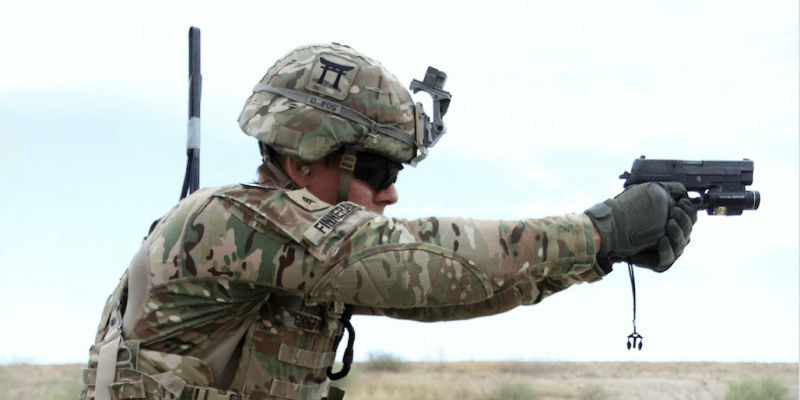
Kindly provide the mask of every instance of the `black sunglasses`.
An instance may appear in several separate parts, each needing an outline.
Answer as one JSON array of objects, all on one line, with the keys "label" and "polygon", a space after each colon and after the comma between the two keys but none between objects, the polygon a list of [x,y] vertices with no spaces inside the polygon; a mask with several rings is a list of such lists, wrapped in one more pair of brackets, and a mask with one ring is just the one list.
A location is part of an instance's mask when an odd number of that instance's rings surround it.
[{"label": "black sunglasses", "polygon": [[396,182],[399,171],[403,169],[402,164],[390,160],[381,156],[375,154],[364,152],[356,152],[356,162],[353,173],[355,178],[365,182],[376,192],[382,191],[388,188]]}]

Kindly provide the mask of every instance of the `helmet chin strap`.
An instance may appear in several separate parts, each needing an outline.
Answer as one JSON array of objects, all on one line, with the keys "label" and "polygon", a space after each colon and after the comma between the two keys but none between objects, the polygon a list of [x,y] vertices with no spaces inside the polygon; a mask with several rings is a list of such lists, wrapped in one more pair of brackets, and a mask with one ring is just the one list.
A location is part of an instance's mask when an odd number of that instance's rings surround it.
[{"label": "helmet chin strap", "polygon": [[348,200],[349,194],[349,188],[353,173],[356,161],[356,154],[354,150],[350,148],[346,148],[340,159],[339,166],[340,169],[339,180],[336,203],[340,203]]}]

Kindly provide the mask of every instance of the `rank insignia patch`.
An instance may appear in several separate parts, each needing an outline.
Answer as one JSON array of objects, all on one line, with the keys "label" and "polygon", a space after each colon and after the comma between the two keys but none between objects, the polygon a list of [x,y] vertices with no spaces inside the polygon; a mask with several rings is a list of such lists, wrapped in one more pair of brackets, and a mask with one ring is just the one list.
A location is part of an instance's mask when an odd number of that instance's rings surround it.
[{"label": "rank insignia patch", "polygon": [[286,196],[290,198],[296,204],[306,210],[312,212],[320,210],[329,207],[330,205],[320,200],[310,192],[306,188],[302,189],[286,192]]}]

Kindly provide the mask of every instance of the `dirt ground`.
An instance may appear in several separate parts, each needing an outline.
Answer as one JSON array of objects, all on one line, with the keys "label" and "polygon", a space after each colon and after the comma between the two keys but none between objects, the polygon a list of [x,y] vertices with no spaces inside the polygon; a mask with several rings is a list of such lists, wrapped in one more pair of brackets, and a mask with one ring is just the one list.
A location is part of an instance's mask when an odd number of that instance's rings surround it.
[{"label": "dirt ground", "polygon": [[[771,376],[789,388],[787,399],[798,399],[798,364],[730,363],[623,363],[523,362],[469,362],[465,363],[410,363],[407,367],[395,372],[379,372],[366,370],[367,365],[359,365],[352,382],[347,382],[347,400],[366,399],[505,399],[513,395],[519,399],[575,399],[584,400],[617,399],[623,400],[634,399],[660,400],[665,399],[724,399],[730,382],[748,377],[758,379]],[[365,380],[370,385],[362,385]]]},{"label": "dirt ground", "polygon": [[[780,382],[789,389],[786,399],[798,399],[798,365],[781,363],[708,363],[518,362],[395,363],[387,365],[376,365],[368,362],[355,364],[350,375],[338,385],[345,387],[347,400],[383,399],[455,399],[460,400],[483,399],[536,399],[619,400],[638,399],[656,400],[665,399],[725,399],[728,383],[748,377],[757,379],[770,377]],[[0,365],[0,400],[11,399],[75,399],[80,389],[80,365]]]}]

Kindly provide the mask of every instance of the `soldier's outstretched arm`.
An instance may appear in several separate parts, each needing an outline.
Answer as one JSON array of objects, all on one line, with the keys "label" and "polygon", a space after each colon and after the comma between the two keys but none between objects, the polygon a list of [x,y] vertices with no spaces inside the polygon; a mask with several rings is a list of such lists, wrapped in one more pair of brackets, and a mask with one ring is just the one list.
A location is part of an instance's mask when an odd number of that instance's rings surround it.
[{"label": "soldier's outstretched arm", "polygon": [[[596,251],[593,224],[584,214],[512,221],[480,220],[457,218],[429,218],[409,221],[388,219],[374,214],[372,218],[358,226],[350,236],[338,245],[339,249],[331,261],[332,266],[309,292],[310,297],[331,301],[340,301],[365,307],[356,310],[425,320],[455,319],[501,312],[520,304],[532,304],[575,283],[598,280],[605,274],[595,262]],[[416,308],[432,309],[424,311],[402,311]],[[500,292],[502,297],[493,299]]]},{"label": "soldier's outstretched arm", "polygon": [[521,304],[534,304],[547,296],[579,282],[595,281],[611,270],[611,263],[625,260],[658,271],[666,270],[681,254],[688,243],[697,212],[686,206],[686,191],[681,184],[662,183],[632,186],[614,199],[591,208],[585,214],[514,221],[487,221],[452,218],[432,218],[409,221],[377,217],[360,226],[339,248],[335,264],[311,290],[310,296],[364,306],[356,311],[423,320],[459,319],[502,312]]},{"label": "soldier's outstretched arm", "polygon": [[[179,225],[171,229],[170,218],[165,218],[153,234],[151,249],[152,263],[162,265],[152,269],[154,281],[178,279],[182,276],[229,278],[270,290],[304,295],[309,303],[334,301],[355,305],[361,311],[425,320],[464,318],[501,312],[520,304],[532,304],[575,283],[598,280],[611,269],[609,264],[602,268],[597,261],[598,247],[594,225],[587,214],[578,214],[547,218],[510,221],[480,220],[457,218],[391,219],[366,211],[351,203],[325,204],[305,190],[286,192],[254,189],[236,185],[211,194],[208,201],[176,214],[188,215],[188,219],[178,218]],[[644,248],[659,250],[665,236],[674,246],[673,254],[679,254],[688,239],[688,231],[682,239],[672,233],[653,234],[653,243],[635,247],[637,254]],[[619,208],[612,214],[618,219],[629,209],[637,209],[626,198],[668,193],[660,188],[634,191],[618,198]],[[646,212],[639,209],[631,223],[617,223],[611,231],[621,238],[627,235],[614,229],[641,226],[636,218],[653,219]],[[177,242],[170,233],[162,240],[157,237],[171,231],[179,234]],[[664,208],[674,204],[674,199],[667,199]],[[670,212],[658,212],[665,218],[671,218]]]},{"label": "soldier's outstretched arm", "polygon": [[[309,302],[333,301],[379,309],[403,309],[459,306],[480,303],[521,283],[531,286],[522,298],[511,303],[532,303],[575,283],[598,280],[604,273],[595,262],[596,247],[592,222],[585,214],[547,218],[504,221],[456,218],[392,219],[366,211],[351,203],[328,205],[304,190],[289,192],[262,190],[236,185],[211,194],[207,200],[190,207],[195,210],[175,211],[186,216],[174,220],[181,225],[170,228],[172,218],[165,218],[153,234],[152,263],[162,265],[154,281],[184,276],[229,278],[288,293],[305,293]],[[502,302],[476,304],[473,308],[504,310],[509,307],[507,299]],[[157,237],[176,229],[182,231],[177,242],[170,233],[161,241]]]}]

